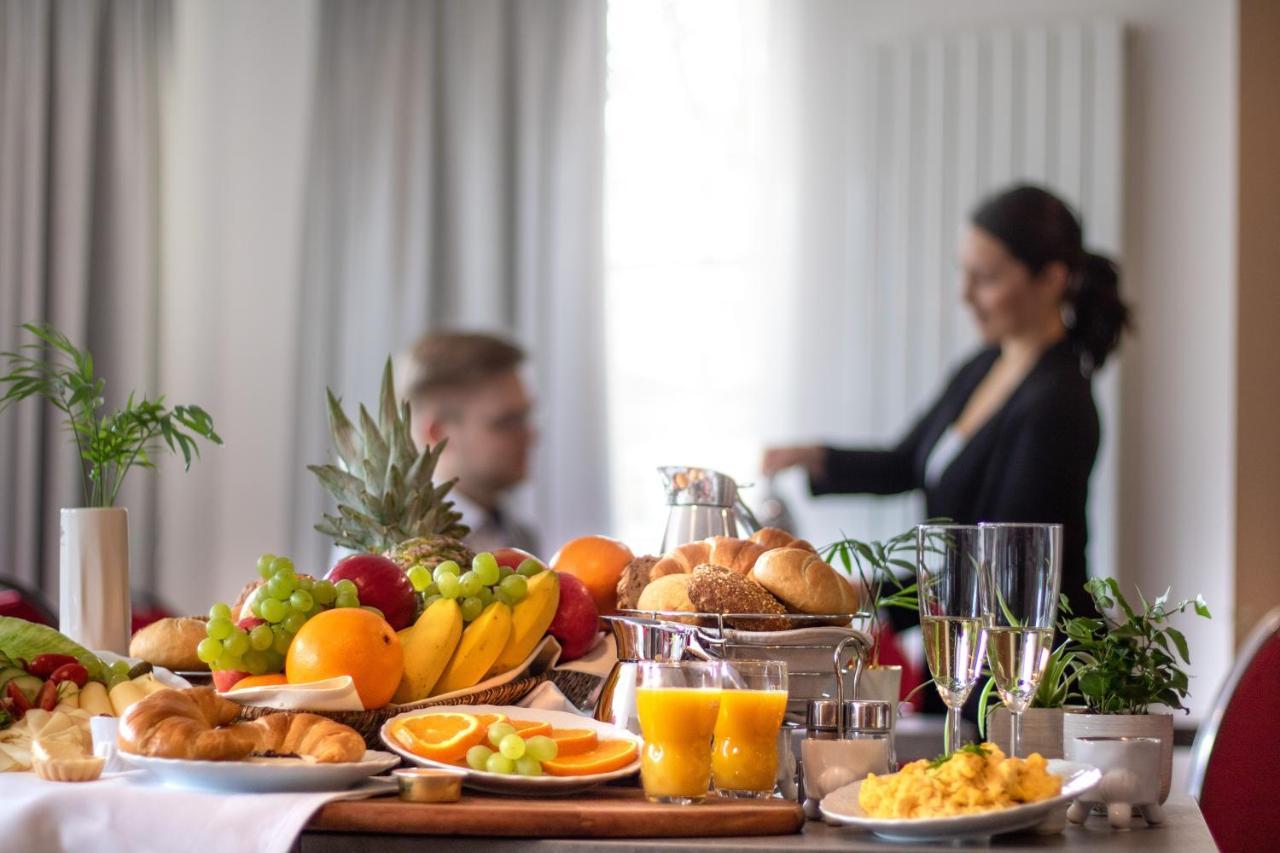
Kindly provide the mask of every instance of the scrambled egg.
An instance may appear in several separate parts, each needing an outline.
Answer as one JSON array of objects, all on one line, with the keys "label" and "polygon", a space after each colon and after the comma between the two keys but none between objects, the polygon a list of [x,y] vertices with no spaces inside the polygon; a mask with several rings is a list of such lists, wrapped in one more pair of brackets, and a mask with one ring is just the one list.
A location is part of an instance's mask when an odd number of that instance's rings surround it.
[{"label": "scrambled egg", "polygon": [[1025,759],[1007,758],[997,746],[987,743],[978,746],[968,745],[945,759],[915,761],[903,767],[898,773],[884,776],[869,775],[860,786],[859,803],[869,816],[879,818],[920,818],[950,816],[987,811],[1048,799],[1061,793],[1062,779],[1048,772],[1046,760],[1036,752]]}]

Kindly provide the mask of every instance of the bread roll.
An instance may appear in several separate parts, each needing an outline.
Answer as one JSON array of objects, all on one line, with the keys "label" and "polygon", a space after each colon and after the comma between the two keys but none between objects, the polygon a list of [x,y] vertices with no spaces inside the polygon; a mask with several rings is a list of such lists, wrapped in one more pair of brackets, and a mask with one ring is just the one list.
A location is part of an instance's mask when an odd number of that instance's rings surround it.
[{"label": "bread roll", "polygon": [[851,614],[857,611],[858,597],[850,585],[829,565],[813,552],[797,548],[782,548],[769,551],[762,555],[753,568],[750,577],[782,602],[792,612],[823,615],[834,614]]},{"label": "bread roll", "polygon": [[699,565],[710,564],[727,568],[742,576],[746,576],[765,549],[760,545],[749,540],[730,537],[713,537],[680,546],[666,555],[654,565],[650,575],[651,580],[673,573],[690,573]]},{"label": "bread roll", "polygon": [[171,617],[156,621],[139,630],[130,640],[129,656],[175,671],[208,671],[208,665],[199,659],[196,653],[196,647],[206,636],[206,620],[196,617]]},{"label": "bread roll", "polygon": [[[770,617],[786,617],[786,610],[781,603],[762,587],[732,570],[708,564],[696,567],[689,577],[688,597],[701,613],[748,614]],[[733,627],[744,630],[775,631],[789,629],[790,623],[784,618],[727,618],[726,622]]]},{"label": "bread roll", "polygon": [[682,545],[663,556],[652,568],[650,574],[651,581],[670,574],[689,574],[695,566],[709,561],[711,546],[709,540],[701,540]]},{"label": "bread roll", "polygon": [[688,590],[691,575],[682,573],[666,575],[650,582],[641,593],[636,609],[644,611],[658,611],[697,612],[689,597]]},{"label": "bread roll", "polygon": [[766,550],[772,550],[778,548],[799,548],[816,552],[815,548],[807,541],[798,539],[788,532],[779,528],[765,527],[751,535],[750,540],[760,545]]},{"label": "bread roll", "polygon": [[638,605],[639,598],[644,589],[650,582],[652,567],[661,559],[655,556],[641,556],[633,559],[622,571],[617,586],[617,605],[619,609],[635,609]]}]

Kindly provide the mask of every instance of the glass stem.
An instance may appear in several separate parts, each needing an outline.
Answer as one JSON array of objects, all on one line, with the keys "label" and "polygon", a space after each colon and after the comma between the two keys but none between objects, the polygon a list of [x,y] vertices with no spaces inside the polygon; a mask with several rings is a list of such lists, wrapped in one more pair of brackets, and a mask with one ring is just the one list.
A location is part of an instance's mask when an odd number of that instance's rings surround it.
[{"label": "glass stem", "polygon": [[961,733],[961,713],[960,709],[948,706],[947,713],[947,724],[945,734],[944,753],[949,755],[955,752],[960,745]]},{"label": "glass stem", "polygon": [[1022,718],[1021,713],[1011,712],[1012,721],[1011,726],[1010,757],[1018,757],[1021,750],[1022,728]]}]

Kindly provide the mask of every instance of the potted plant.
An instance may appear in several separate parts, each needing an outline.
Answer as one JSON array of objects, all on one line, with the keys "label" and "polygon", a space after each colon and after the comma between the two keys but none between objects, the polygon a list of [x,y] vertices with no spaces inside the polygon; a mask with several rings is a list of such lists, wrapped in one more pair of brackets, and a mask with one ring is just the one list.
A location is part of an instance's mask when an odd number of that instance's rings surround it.
[{"label": "potted plant", "polygon": [[[881,616],[883,610],[894,607],[918,611],[918,600],[915,573],[916,532],[914,528],[883,541],[865,542],[847,538],[829,545],[822,553],[827,564],[840,565],[851,578],[856,577],[865,591],[864,607],[855,618],[865,629],[871,641],[860,679],[857,698],[876,699],[888,702],[896,710],[901,694],[902,666],[881,664],[880,656],[886,623]],[[903,555],[909,551],[910,560]]]},{"label": "potted plant", "polygon": [[196,436],[221,445],[209,414],[194,404],[166,407],[163,397],[137,399],[132,392],[121,409],[103,413],[105,380],[95,375],[92,355],[74,346],[66,336],[50,325],[24,324],[20,327],[36,339],[2,355],[7,361],[8,373],[0,377],[0,412],[28,397],[42,397],[60,412],[80,458],[83,506],[61,509],[60,592],[60,628],[63,633],[91,649],[126,653],[130,634],[130,604],[128,578],[128,511],[114,505],[125,477],[132,468],[154,468],[156,455],[164,449],[182,454],[187,468],[199,453]]},{"label": "potted plant", "polygon": [[1098,614],[1094,617],[1076,616],[1068,611],[1059,623],[1070,644],[1077,672],[1076,687],[1086,707],[1084,712],[1063,717],[1063,742],[1069,746],[1075,737],[1149,737],[1161,740],[1161,804],[1168,795],[1171,782],[1173,735],[1173,711],[1187,711],[1183,704],[1188,694],[1188,675],[1182,667],[1190,662],[1187,638],[1169,623],[1170,617],[1189,611],[1208,619],[1211,615],[1202,597],[1170,604],[1169,590],[1149,603],[1138,590],[1140,606],[1135,609],[1121,592],[1116,580],[1092,579],[1085,584]]},{"label": "potted plant", "polygon": [[[1062,758],[1064,754],[1063,739],[1063,716],[1083,709],[1079,706],[1069,706],[1068,702],[1075,695],[1074,686],[1080,674],[1070,640],[1065,640],[1051,652],[1038,688],[1030,704],[1022,713],[1023,723],[1021,745],[1022,756],[1037,752],[1047,759]],[[990,704],[995,685],[994,680],[989,678],[980,694],[978,706],[978,724],[980,736],[998,745],[1009,755],[1012,735],[1012,716],[998,699],[994,705]]]}]

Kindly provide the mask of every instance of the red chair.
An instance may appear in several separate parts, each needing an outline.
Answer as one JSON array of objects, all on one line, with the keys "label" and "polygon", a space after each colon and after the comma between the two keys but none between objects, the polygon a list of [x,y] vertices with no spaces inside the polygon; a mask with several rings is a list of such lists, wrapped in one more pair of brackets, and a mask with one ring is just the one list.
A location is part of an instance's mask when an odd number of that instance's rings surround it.
[{"label": "red chair", "polygon": [[7,616],[19,618],[53,627],[57,626],[56,615],[39,594],[13,581],[6,579],[0,579],[0,616]]},{"label": "red chair", "polygon": [[1196,797],[1218,848],[1229,853],[1274,849],[1280,834],[1280,774],[1280,745],[1274,724],[1280,719],[1280,608],[1276,608],[1259,623],[1241,649],[1230,674],[1210,714],[1200,728],[1192,748],[1189,792]]}]

